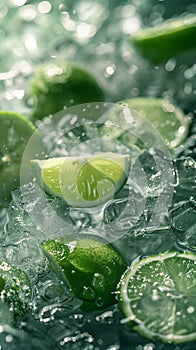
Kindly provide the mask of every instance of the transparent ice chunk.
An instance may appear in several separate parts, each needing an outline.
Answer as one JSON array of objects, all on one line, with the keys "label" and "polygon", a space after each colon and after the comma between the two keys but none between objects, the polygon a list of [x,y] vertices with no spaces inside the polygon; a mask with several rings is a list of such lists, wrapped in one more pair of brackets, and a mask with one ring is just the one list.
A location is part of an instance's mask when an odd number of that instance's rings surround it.
[{"label": "transparent ice chunk", "polygon": [[178,202],[183,201],[189,200],[190,196],[196,199],[196,164],[195,160],[191,157],[183,158],[185,157],[177,159],[174,160],[175,180],[173,196],[173,205]]},{"label": "transparent ice chunk", "polygon": [[194,249],[196,249],[196,201],[192,198],[194,197],[190,197],[187,201],[180,203],[171,210],[170,214],[171,226],[175,233],[178,243]]}]

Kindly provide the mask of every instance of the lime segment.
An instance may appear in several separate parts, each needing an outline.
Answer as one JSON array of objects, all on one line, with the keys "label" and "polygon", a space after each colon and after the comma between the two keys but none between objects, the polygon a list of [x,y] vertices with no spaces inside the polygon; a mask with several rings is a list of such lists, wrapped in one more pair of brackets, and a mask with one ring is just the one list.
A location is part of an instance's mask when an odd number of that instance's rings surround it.
[{"label": "lime segment", "polygon": [[65,199],[65,200],[70,206],[83,208],[96,207],[112,199],[125,183],[129,174],[130,166],[130,155],[124,155],[112,153],[98,153],[100,154],[77,157],[65,157],[53,158],[45,160],[32,160],[32,165],[37,179],[46,192],[54,196],[59,196]]},{"label": "lime segment", "polygon": [[181,53],[192,49],[196,48],[196,16],[188,16],[184,18],[177,18],[164,22],[164,23],[151,28],[147,28],[142,30],[137,34],[133,38],[134,43],[140,50],[144,56],[155,63],[160,63]]},{"label": "lime segment", "polygon": [[79,239],[75,239],[71,237],[62,237],[54,240],[49,240],[42,244],[42,247],[49,260],[51,267],[64,282],[71,288],[71,292],[77,297],[82,300],[82,310],[89,311],[103,308],[115,303],[114,293],[115,293],[117,284],[122,274],[126,268],[126,264],[124,260],[114,248],[110,245],[101,240],[86,237]]},{"label": "lime segment", "polygon": [[11,197],[11,191],[19,186],[20,182],[20,168],[22,156],[26,146],[30,138],[35,130],[35,128],[31,122],[21,115],[12,112],[6,111],[1,111],[0,114],[0,173],[1,184],[0,195],[0,206],[5,207],[9,204]]},{"label": "lime segment", "polygon": [[179,145],[186,139],[189,129],[190,122],[190,118],[184,116],[184,114],[182,110],[170,102],[166,99],[141,97],[125,100],[120,102],[120,104],[125,105],[140,113],[142,117],[143,117],[150,121],[152,124],[159,132],[169,149],[175,148]]},{"label": "lime segment", "polygon": [[126,318],[124,322],[130,323],[131,327],[145,337],[152,339],[159,339],[164,342],[182,343],[196,340],[196,255],[191,253],[169,252],[155,256],[144,258],[134,264],[124,273],[119,284],[119,300],[120,306]]},{"label": "lime segment", "polygon": [[34,117],[41,119],[46,116],[56,113],[66,107],[89,102],[101,102],[104,100],[104,96],[94,77],[81,66],[79,64],[72,62],[49,62],[37,67],[34,74],[29,81],[29,96],[28,101],[33,105],[33,109],[32,113]]}]

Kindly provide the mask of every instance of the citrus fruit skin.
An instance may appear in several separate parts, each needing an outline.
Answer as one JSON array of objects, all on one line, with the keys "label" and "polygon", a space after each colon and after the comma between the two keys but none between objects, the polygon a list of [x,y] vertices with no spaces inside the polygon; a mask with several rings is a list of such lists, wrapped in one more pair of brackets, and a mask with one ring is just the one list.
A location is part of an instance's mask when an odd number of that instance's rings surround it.
[{"label": "citrus fruit skin", "polygon": [[124,155],[112,153],[100,153],[93,155],[88,155],[77,157],[67,157],[51,158],[44,160],[33,160],[31,161],[34,172],[39,184],[49,194],[55,197],[62,197],[71,207],[85,208],[96,207],[105,203],[113,198],[115,194],[120,190],[127,180],[130,169],[130,155]]},{"label": "citrus fruit skin", "polygon": [[137,112],[143,117],[151,122],[153,126],[158,130],[167,147],[171,150],[175,148],[181,144],[186,138],[189,132],[190,118],[185,116],[182,110],[178,107],[171,103],[166,99],[159,98],[141,97],[133,98],[118,102],[122,105],[131,108]]},{"label": "citrus fruit skin", "polygon": [[110,244],[98,239],[85,237],[86,238],[75,239],[71,237],[62,237],[54,240],[45,241],[42,245],[43,250],[49,261],[51,267],[54,271],[70,288],[73,294],[83,302],[81,308],[85,311],[91,311],[105,308],[106,307],[115,303],[115,295],[116,287],[122,274],[125,270],[127,266],[125,261],[120,255]]},{"label": "citrus fruit skin", "polygon": [[18,268],[4,261],[0,260],[0,300],[6,304],[11,312],[15,321],[20,317],[23,316],[26,311],[29,307],[29,303],[31,299],[31,288],[30,281],[28,277],[25,272]]},{"label": "citrus fruit skin", "polygon": [[137,331],[143,336],[153,340],[158,339],[166,343],[181,343],[190,342],[196,340],[196,268],[196,255],[186,252],[182,252],[167,252],[154,256],[150,256],[137,261],[127,269],[121,278],[118,288],[119,292],[118,299],[120,307],[126,318],[122,322],[128,324],[133,330]]},{"label": "citrus fruit skin", "polygon": [[23,153],[28,142],[35,130],[34,126],[31,122],[21,115],[10,111],[0,111],[0,173],[0,207],[7,207],[11,199],[11,191],[16,188],[20,185],[20,167]]},{"label": "citrus fruit skin", "polygon": [[36,118],[41,119],[46,116],[57,113],[64,108],[79,104],[90,102],[100,102],[104,101],[104,94],[99,86],[93,76],[89,73],[81,66],[73,62],[48,62],[37,67],[33,75],[29,81],[29,88],[28,99],[33,105],[32,115]]},{"label": "citrus fruit skin", "polygon": [[163,62],[179,54],[196,48],[196,16],[192,16],[185,18],[178,18],[167,21],[161,24],[151,28],[147,28],[142,30],[132,38],[134,43],[139,49],[144,56],[153,62],[158,64]]}]

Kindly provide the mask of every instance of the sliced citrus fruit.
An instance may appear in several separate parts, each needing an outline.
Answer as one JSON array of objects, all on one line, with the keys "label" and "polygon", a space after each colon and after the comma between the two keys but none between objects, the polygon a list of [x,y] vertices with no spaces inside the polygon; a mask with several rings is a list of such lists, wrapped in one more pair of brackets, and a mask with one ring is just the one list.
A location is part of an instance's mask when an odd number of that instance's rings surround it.
[{"label": "sliced citrus fruit", "polygon": [[54,114],[66,107],[89,102],[102,102],[104,98],[103,92],[97,83],[94,77],[81,66],[79,64],[72,62],[48,62],[38,67],[37,67],[34,74],[29,81],[29,90],[27,102],[29,101],[30,105],[32,104],[33,108],[33,116],[40,119],[51,114]]},{"label": "sliced citrus fruit", "polygon": [[28,307],[28,304],[31,298],[31,290],[30,281],[28,277],[25,272],[20,269],[13,266],[4,261],[0,261],[0,300],[8,306],[15,319],[16,318],[23,315],[25,311]]},{"label": "sliced citrus fruit", "polygon": [[10,111],[0,111],[0,173],[0,178],[1,182],[0,186],[0,207],[7,207],[10,201],[11,197],[11,191],[19,186],[20,182],[20,168],[22,156],[26,146],[35,129],[34,125],[23,116]]},{"label": "sliced citrus fruit", "polygon": [[122,274],[125,270],[127,266],[125,261],[115,249],[108,243],[99,239],[88,237],[77,239],[73,237],[62,237],[47,241],[42,244],[43,251],[49,260],[51,267],[54,271],[68,286],[73,294],[83,302],[81,308],[86,311],[101,309],[115,303],[115,294],[116,288]]},{"label": "sliced citrus fruit", "polygon": [[141,335],[151,339],[158,339],[164,342],[182,343],[196,340],[196,255],[184,252],[166,252],[161,254],[144,258],[138,261],[129,268],[123,275],[119,284],[119,300],[120,306],[126,318],[122,322],[129,323],[134,330],[138,331]]},{"label": "sliced citrus fruit", "polygon": [[144,29],[137,33],[133,38],[135,45],[139,48],[143,55],[145,57],[156,63],[160,63],[181,53],[192,49],[196,48],[196,16],[190,15],[183,18],[177,18],[171,19],[153,27]]},{"label": "sliced citrus fruit", "polygon": [[45,191],[53,196],[58,196],[64,198],[69,205],[75,207],[83,207],[85,208],[98,206],[112,199],[116,193],[120,190],[127,180],[130,168],[130,155],[124,155],[113,153],[99,153],[99,154],[74,157],[66,157],[52,158],[44,160],[31,160],[34,171],[39,183],[44,189]]},{"label": "sliced citrus fruit", "polygon": [[120,102],[120,104],[125,105],[140,113],[142,117],[143,117],[150,121],[152,124],[159,132],[169,149],[175,148],[183,142],[186,138],[188,134],[190,122],[190,118],[185,116],[182,110],[178,107],[173,104],[166,99],[158,98],[139,97],[137,98],[133,98],[126,100]]}]

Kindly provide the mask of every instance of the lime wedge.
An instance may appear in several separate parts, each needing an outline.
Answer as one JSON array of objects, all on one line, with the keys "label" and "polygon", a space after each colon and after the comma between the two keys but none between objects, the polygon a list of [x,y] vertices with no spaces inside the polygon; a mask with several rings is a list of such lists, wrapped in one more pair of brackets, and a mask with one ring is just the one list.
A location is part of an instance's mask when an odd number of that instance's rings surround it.
[{"label": "lime wedge", "polygon": [[31,122],[21,115],[12,112],[6,111],[1,111],[0,114],[0,174],[0,187],[1,185],[0,194],[0,207],[7,207],[10,201],[11,197],[11,191],[19,186],[20,182],[20,168],[22,156],[28,141],[34,132],[35,128]]},{"label": "lime wedge", "polygon": [[192,49],[196,48],[196,16],[191,15],[183,18],[175,18],[167,21],[154,27],[148,28],[142,30],[137,34],[133,37],[133,41],[140,50],[143,56],[155,63],[161,63],[179,54]]},{"label": "lime wedge", "polygon": [[51,115],[61,110],[65,107],[69,107],[75,105],[90,102],[101,102],[105,99],[103,93],[96,81],[83,67],[73,62],[49,62],[37,67],[33,75],[29,81],[29,90],[27,102],[31,105],[33,105],[33,109],[32,113],[34,117],[41,119],[45,116]]},{"label": "lime wedge", "polygon": [[125,100],[120,102],[120,104],[127,106],[140,113],[142,117],[143,117],[150,121],[154,127],[158,130],[164,141],[169,149],[173,149],[180,145],[186,138],[189,130],[190,118],[185,116],[182,110],[170,102],[166,99],[141,97]]},{"label": "lime wedge", "polygon": [[58,196],[64,198],[69,205],[73,207],[83,207],[85,208],[96,207],[112,199],[116,193],[120,190],[127,180],[130,168],[130,155],[124,155],[113,153],[100,153],[95,155],[89,155],[77,157],[66,157],[52,158],[44,160],[32,160],[31,162],[37,179],[42,188],[48,193],[53,196]]},{"label": "lime wedge", "polygon": [[158,255],[144,258],[134,264],[125,272],[121,279],[119,286],[119,300],[120,306],[126,318],[121,322],[129,323],[134,330],[138,331],[141,335],[151,339],[158,339],[164,342],[170,343],[181,343],[196,340],[196,255],[191,253],[167,252]]},{"label": "lime wedge", "polygon": [[127,266],[125,261],[113,247],[104,241],[93,238],[83,237],[85,238],[75,239],[72,237],[61,237],[54,240],[49,240],[42,244],[43,251],[49,260],[51,267],[54,271],[68,286],[73,294],[83,302],[81,308],[85,311],[101,309],[115,303],[115,294],[116,288],[122,274],[125,270]]},{"label": "lime wedge", "polygon": [[31,295],[31,291],[30,282],[28,276],[23,271],[16,267],[11,265],[4,261],[0,261],[0,300],[8,306],[15,319],[18,317],[23,315],[28,307]]}]

